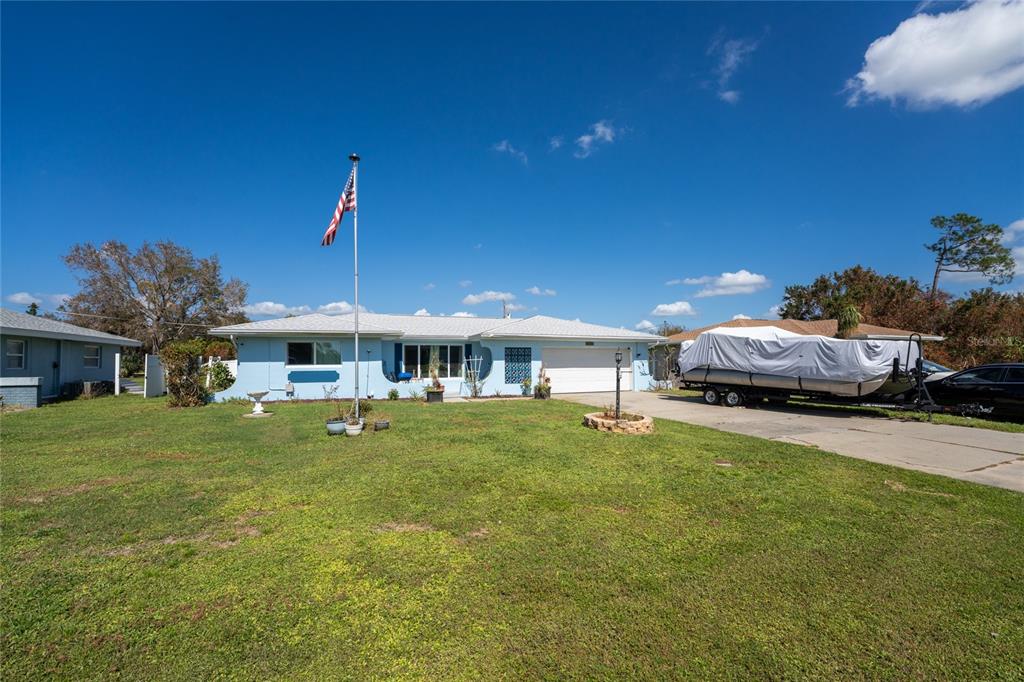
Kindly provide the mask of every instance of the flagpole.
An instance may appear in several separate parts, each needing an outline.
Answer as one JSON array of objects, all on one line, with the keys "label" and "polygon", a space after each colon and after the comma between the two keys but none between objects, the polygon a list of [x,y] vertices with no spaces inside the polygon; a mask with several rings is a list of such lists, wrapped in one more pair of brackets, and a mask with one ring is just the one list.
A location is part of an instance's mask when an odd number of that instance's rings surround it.
[{"label": "flagpole", "polygon": [[356,199],[356,204],[353,211],[354,267],[354,342],[355,364],[355,416],[358,421],[360,416],[359,401],[360,396],[359,381],[359,285],[358,262],[358,206],[359,202],[358,187],[358,164],[360,157],[354,153],[348,157],[353,163],[353,194]]}]

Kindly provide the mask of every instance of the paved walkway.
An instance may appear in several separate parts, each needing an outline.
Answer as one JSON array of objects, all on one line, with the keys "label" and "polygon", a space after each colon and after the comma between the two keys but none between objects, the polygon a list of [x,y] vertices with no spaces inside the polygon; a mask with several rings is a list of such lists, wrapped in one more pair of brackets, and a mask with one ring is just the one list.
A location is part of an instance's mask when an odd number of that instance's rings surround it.
[{"label": "paved walkway", "polygon": [[[622,393],[622,408],[629,411],[784,442],[815,446],[842,455],[1024,492],[1024,435],[967,427],[901,421],[808,410],[792,407],[729,408],[702,404],[701,399],[646,392]],[[560,394],[558,398],[601,407],[614,402],[613,393]]]}]

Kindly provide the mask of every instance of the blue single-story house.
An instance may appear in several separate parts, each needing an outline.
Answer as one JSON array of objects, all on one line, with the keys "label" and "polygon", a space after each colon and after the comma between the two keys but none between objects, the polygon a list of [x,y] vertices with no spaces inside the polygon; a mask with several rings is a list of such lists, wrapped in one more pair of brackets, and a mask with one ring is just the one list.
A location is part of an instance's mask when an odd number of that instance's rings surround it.
[{"label": "blue single-story house", "polygon": [[45,400],[58,397],[66,384],[77,382],[110,381],[116,384],[121,347],[141,347],[139,341],[86,328],[59,321],[0,308],[0,347],[4,355],[0,367],[0,393],[5,404],[35,407]]},{"label": "blue single-story house", "polygon": [[[466,359],[478,359],[483,395],[518,395],[527,376],[535,386],[542,368],[551,382],[552,394],[615,390],[616,351],[623,352],[621,390],[644,390],[650,387],[647,347],[664,339],[651,334],[538,315],[522,319],[443,316],[395,315],[360,313],[360,397],[384,398],[394,388],[403,398],[423,391],[430,383],[429,364],[432,353],[439,355],[439,377],[447,395],[470,395],[465,379]],[[355,396],[354,315],[311,314],[214,328],[209,334],[229,338],[237,348],[238,365],[236,383],[214,397],[218,400],[245,396],[251,392],[269,391],[266,400],[299,399],[323,399],[325,387],[336,387],[339,398]]]}]

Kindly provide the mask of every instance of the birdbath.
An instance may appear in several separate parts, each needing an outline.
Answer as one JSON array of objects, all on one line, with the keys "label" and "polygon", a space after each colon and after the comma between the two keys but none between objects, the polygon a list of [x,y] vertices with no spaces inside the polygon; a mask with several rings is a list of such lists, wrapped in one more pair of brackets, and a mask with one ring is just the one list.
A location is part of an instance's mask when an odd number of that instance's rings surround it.
[{"label": "birdbath", "polygon": [[247,394],[254,402],[254,406],[251,415],[261,415],[265,414],[261,401],[270,391],[258,391],[256,392],[251,392]]}]

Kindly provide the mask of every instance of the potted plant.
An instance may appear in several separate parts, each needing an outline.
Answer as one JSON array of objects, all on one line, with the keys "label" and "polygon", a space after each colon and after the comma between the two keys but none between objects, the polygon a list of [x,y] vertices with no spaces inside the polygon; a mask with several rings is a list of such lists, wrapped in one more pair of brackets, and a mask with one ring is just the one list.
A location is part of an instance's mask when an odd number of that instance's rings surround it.
[{"label": "potted plant", "polygon": [[543,367],[541,367],[540,373],[538,378],[538,382],[534,389],[534,399],[549,399],[551,392],[551,387],[550,380],[547,376]]},{"label": "potted plant", "polygon": [[333,413],[326,419],[326,427],[329,435],[338,435],[345,432],[346,415],[343,411],[341,401],[337,399],[336,395],[338,389],[337,385],[329,387],[324,384],[323,388],[325,399],[331,402],[334,408]]},{"label": "potted plant", "polygon": [[431,373],[432,383],[426,390],[426,403],[438,403],[443,402],[444,388],[443,384],[440,382],[436,372],[432,370]]},{"label": "potted plant", "polygon": [[373,421],[373,431],[379,431],[389,429],[391,420],[389,415],[385,414],[378,414]]},{"label": "potted plant", "polygon": [[531,394],[532,379],[528,375],[521,383],[522,396],[530,396]]},{"label": "potted plant", "polygon": [[362,418],[356,418],[353,412],[346,419],[344,423],[344,429],[347,436],[357,436],[361,434],[364,425]]},{"label": "potted plant", "polygon": [[429,369],[431,380],[431,384],[426,389],[426,403],[438,403],[443,402],[444,385],[439,381],[440,354],[438,346],[432,346],[430,350]]}]

